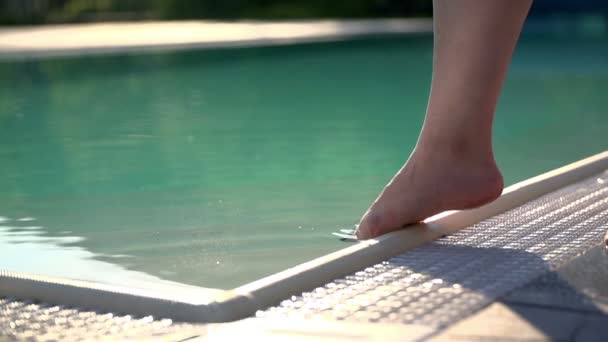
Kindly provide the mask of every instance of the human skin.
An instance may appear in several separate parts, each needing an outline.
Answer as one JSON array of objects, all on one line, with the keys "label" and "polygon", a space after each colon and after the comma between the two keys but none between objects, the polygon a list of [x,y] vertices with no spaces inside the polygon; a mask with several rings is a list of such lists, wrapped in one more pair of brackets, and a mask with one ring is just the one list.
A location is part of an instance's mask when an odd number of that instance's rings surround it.
[{"label": "human skin", "polygon": [[446,210],[457,210],[474,208],[492,201],[502,193],[503,179],[495,161],[492,145],[492,126],[496,105],[518,37],[533,0],[434,0],[434,50],[432,83],[424,123],[417,143],[408,160],[387,185],[363,216],[356,233],[359,239],[369,239],[404,227]]}]

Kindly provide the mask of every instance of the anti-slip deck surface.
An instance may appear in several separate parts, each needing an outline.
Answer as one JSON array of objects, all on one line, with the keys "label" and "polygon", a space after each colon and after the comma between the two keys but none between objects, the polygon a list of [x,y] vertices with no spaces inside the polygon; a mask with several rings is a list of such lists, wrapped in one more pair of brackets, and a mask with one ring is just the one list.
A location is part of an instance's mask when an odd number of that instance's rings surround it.
[{"label": "anti-slip deck surface", "polygon": [[[446,326],[466,316],[544,273],[565,263],[599,243],[608,228],[608,171],[548,194],[509,211],[486,220],[446,237],[310,291],[283,301],[281,305],[257,313],[262,317],[297,317],[392,323],[416,323],[438,328]],[[101,311],[28,301],[4,297],[0,294],[0,336],[46,340],[114,339],[149,338],[180,340],[204,334],[204,326],[178,323],[153,317],[137,317],[122,313],[110,313]]]},{"label": "anti-slip deck surface", "polygon": [[58,341],[67,341],[101,339],[108,339],[157,338],[161,341],[165,335],[184,338],[193,336],[191,325],[175,323],[167,319],[157,319],[150,316],[146,317],[135,317],[125,314],[118,314],[99,312],[90,309],[76,308],[21,300],[10,298],[0,298],[0,336],[17,339],[28,339]]},{"label": "anti-slip deck surface", "polygon": [[512,290],[523,285],[549,270],[554,269],[600,242],[608,227],[608,172],[598,175],[548,194],[509,211],[486,220],[446,237],[310,291],[283,301],[280,305],[258,313],[259,317],[298,317],[394,323],[414,323],[438,327],[443,327],[470,314]]}]

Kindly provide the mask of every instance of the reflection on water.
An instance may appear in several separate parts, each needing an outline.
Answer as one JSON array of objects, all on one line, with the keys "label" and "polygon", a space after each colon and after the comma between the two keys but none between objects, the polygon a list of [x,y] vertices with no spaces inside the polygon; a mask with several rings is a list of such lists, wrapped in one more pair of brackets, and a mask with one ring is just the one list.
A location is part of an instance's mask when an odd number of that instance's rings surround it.
[{"label": "reflection on water", "polygon": [[[49,275],[49,270],[53,276],[118,285],[126,285],[130,287],[171,293],[178,289],[182,292],[202,295],[204,291],[180,284],[164,280],[157,277],[140,272],[128,270],[119,265],[98,260],[99,256],[79,246],[84,238],[73,236],[50,236],[44,227],[22,225],[34,220],[34,218],[20,218],[13,220],[6,217],[0,217],[0,255],[2,256],[0,269],[36,275]],[[124,255],[107,256],[113,258],[129,258]]]},{"label": "reflection on water", "polygon": [[[45,236],[26,230],[41,239],[77,236],[85,239],[71,242],[66,251],[91,254],[86,258],[134,270],[177,281],[211,287],[232,287],[345,246],[330,232],[352,227],[377,193],[408,156],[415,142],[423,117],[429,88],[432,42],[429,36],[283,47],[58,59],[35,62],[0,62],[0,210],[8,217],[35,217],[44,223]],[[497,114],[495,144],[497,156],[509,184],[606,149],[608,63],[606,37],[529,37],[520,42]],[[46,272],[57,275],[72,269],[67,257],[49,262]],[[0,250],[1,269],[6,263],[19,268],[25,261],[5,256],[4,248]],[[11,237],[1,238],[18,254],[17,233],[11,228]],[[38,226],[37,221],[23,221],[21,226]],[[112,258],[107,255],[130,255],[126,258]]]}]

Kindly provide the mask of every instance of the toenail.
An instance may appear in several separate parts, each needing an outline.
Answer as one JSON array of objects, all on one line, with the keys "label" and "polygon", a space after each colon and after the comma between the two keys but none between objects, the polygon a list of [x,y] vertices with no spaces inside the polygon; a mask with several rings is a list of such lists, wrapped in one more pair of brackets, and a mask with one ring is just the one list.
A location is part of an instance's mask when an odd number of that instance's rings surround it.
[{"label": "toenail", "polygon": [[360,226],[359,226],[356,232],[357,239],[362,240],[368,239],[369,237],[369,233],[367,229]]},{"label": "toenail", "polygon": [[373,238],[378,235],[379,228],[382,220],[382,216],[377,213],[373,212],[368,212],[365,216],[363,222],[365,222],[364,227],[359,226],[356,233],[358,239],[369,239]]}]

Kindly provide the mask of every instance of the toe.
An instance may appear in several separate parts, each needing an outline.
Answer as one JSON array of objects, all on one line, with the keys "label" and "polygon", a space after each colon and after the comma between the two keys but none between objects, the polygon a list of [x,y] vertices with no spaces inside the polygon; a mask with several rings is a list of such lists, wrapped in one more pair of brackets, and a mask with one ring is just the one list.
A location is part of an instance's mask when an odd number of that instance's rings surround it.
[{"label": "toe", "polygon": [[369,210],[363,217],[360,222],[357,230],[356,235],[359,240],[364,240],[373,238],[381,235],[383,216],[382,214],[375,210]]}]

